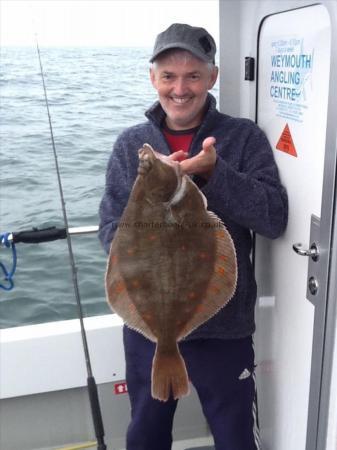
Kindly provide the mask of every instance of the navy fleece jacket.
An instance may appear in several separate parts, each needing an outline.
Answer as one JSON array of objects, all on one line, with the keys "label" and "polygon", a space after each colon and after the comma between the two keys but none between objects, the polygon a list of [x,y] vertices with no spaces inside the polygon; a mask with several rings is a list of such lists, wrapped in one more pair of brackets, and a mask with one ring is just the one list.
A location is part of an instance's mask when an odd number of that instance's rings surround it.
[{"label": "navy fleece jacket", "polygon": [[[194,156],[201,150],[203,140],[212,135],[216,140],[217,161],[213,173],[207,182],[196,176],[192,177],[208,200],[208,209],[217,214],[225,224],[233,239],[236,248],[238,263],[238,283],[235,295],[229,304],[208,321],[192,332],[186,339],[199,338],[222,338],[229,339],[247,337],[255,331],[254,311],[256,298],[256,284],[250,258],[252,245],[251,230],[268,238],[278,238],[286,228],[288,207],[286,192],[280,181],[272,150],[265,135],[254,122],[247,119],[233,118],[217,111],[215,98],[209,93],[208,98],[208,108],[203,121],[191,144],[190,156]],[[137,174],[138,162],[138,149],[146,142],[159,152],[169,155],[170,151],[160,127],[166,115],[157,101],[146,113],[147,122],[128,128],[117,139],[107,167],[105,192],[100,205],[100,223],[99,238],[105,250],[109,252],[110,244],[124,209]]]}]

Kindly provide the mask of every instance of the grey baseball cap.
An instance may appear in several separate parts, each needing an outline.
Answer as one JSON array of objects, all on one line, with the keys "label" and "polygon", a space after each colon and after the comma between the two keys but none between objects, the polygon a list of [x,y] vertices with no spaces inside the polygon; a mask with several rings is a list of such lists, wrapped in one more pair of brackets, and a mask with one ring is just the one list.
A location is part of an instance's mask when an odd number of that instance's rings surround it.
[{"label": "grey baseball cap", "polygon": [[160,54],[169,49],[176,48],[184,49],[192,53],[193,55],[206,62],[210,62],[214,63],[215,60],[216,46],[214,39],[204,28],[191,26],[186,24],[175,23],[173,24],[157,36],[155,43],[153,53],[150,62],[153,62]]}]

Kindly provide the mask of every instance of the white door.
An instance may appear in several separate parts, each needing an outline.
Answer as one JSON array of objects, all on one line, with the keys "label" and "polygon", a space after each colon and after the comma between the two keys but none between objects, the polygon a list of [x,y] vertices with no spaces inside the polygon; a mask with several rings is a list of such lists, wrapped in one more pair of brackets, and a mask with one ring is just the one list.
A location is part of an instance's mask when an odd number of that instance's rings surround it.
[{"label": "white door", "polygon": [[[289,221],[286,233],[282,238],[272,242],[258,237],[256,245],[256,271],[258,284],[260,288],[257,306],[257,323],[256,346],[259,365],[258,374],[260,421],[264,450],[292,450],[317,449],[315,441],[319,395],[319,373],[321,364],[324,324],[324,305],[326,294],[326,280],[328,255],[319,248],[321,253],[318,259],[299,255],[293,249],[293,244],[301,243],[297,251],[307,250],[314,242],[320,247],[323,184],[325,175],[325,147],[328,103],[331,36],[329,14],[324,6],[317,5],[268,16],[263,22],[259,34],[257,114],[258,124],[266,133],[273,148],[283,184],[287,187],[289,198]],[[309,278],[311,293],[307,288]]]}]

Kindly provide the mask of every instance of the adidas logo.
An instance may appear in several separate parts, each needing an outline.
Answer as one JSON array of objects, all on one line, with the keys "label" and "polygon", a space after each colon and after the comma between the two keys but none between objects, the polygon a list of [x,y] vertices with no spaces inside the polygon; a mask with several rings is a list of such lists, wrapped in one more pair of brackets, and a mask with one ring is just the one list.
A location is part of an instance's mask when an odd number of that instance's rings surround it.
[{"label": "adidas logo", "polygon": [[246,368],[245,368],[239,377],[239,380],[243,380],[249,378],[251,376],[251,372]]}]

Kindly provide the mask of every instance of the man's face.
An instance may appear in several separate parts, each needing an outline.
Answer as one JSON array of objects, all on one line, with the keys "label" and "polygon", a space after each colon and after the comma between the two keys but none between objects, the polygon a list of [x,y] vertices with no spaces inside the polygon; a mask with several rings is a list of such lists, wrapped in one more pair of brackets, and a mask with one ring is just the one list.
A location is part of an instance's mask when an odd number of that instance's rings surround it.
[{"label": "man's face", "polygon": [[150,70],[150,75],[152,83],[158,94],[161,105],[167,116],[166,123],[169,128],[176,130],[190,129],[196,127],[201,123],[204,112],[204,108],[208,90],[212,88],[216,81],[218,72],[217,67],[211,66],[195,57],[188,52],[184,51],[177,51],[157,58]]}]

